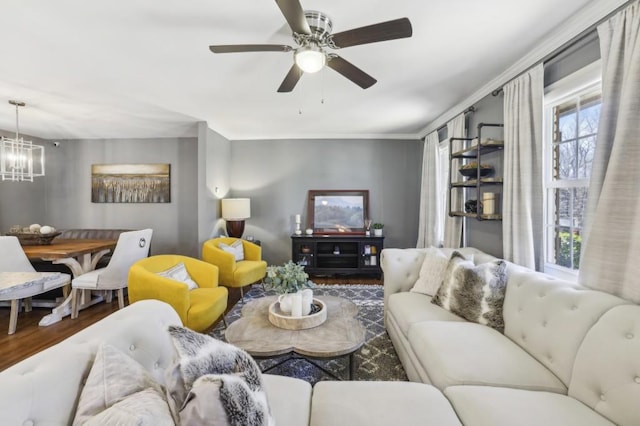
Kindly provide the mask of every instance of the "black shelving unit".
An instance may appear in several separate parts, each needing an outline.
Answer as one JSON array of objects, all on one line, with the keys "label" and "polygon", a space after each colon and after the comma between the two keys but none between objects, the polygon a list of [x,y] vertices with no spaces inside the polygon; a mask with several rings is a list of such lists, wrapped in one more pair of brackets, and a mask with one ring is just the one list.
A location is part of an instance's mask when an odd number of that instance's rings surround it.
[{"label": "black shelving unit", "polygon": [[382,273],[380,266],[380,254],[383,248],[384,237],[357,235],[299,235],[292,235],[292,261],[305,266],[305,271],[311,275],[374,275],[380,277]]},{"label": "black shelving unit", "polygon": [[[504,149],[504,141],[491,139],[484,141],[482,139],[482,128],[487,127],[503,128],[504,124],[494,123],[480,123],[477,127],[477,138],[457,138],[453,137],[449,139],[450,166],[449,175],[449,216],[455,216],[475,218],[479,220],[502,220],[502,213],[484,214],[480,205],[482,197],[482,188],[499,185],[503,185],[503,177],[481,177],[482,156]],[[458,173],[458,169],[454,170],[453,162],[456,158],[465,161],[477,161],[476,173],[476,177],[461,181],[453,181],[454,174]],[[475,190],[475,195],[478,205],[475,213],[463,211],[465,210],[455,211],[452,208],[452,201],[454,197],[461,197],[463,210],[466,198],[465,189]],[[453,141],[463,141],[471,144],[469,147],[453,152]]]}]

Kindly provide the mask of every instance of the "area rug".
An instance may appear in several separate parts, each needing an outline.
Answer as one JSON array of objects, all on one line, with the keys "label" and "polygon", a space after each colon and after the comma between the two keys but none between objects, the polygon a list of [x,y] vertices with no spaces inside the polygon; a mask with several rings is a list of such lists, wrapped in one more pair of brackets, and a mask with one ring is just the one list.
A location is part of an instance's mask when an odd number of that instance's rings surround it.
[{"label": "area rug", "polygon": [[[327,285],[317,284],[314,288],[314,295],[329,295],[341,297],[351,300],[358,306],[359,310],[357,317],[366,329],[365,345],[355,354],[356,369],[352,380],[369,381],[408,381],[407,377],[391,341],[386,332],[383,321],[383,287],[378,285]],[[270,370],[269,373],[299,378],[314,384],[320,380],[336,380],[312,364],[302,360],[292,360]],[[323,361],[315,360],[313,361],[337,377],[346,379],[348,375],[348,356],[334,360]],[[254,285],[249,292],[245,293],[245,303],[249,300],[275,294],[269,291],[265,292],[261,285]],[[281,362],[286,356],[257,361],[261,369],[265,370]],[[243,303],[237,303],[231,311],[227,314],[226,319],[229,324],[239,318]],[[220,323],[209,333],[214,337],[224,340],[224,325]]]}]

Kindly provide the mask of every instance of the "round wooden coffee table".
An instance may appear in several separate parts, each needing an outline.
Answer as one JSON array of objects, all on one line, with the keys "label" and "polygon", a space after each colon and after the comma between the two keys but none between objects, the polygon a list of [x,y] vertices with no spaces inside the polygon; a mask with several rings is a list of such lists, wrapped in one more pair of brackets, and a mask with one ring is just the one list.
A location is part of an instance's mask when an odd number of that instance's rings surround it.
[{"label": "round wooden coffee table", "polygon": [[346,299],[333,296],[316,296],[327,306],[327,321],[316,327],[303,330],[289,330],[276,327],[268,319],[268,306],[276,300],[276,295],[250,301],[242,309],[240,318],[229,325],[225,332],[225,337],[228,342],[243,349],[256,358],[270,358],[290,353],[292,356],[266,370],[270,370],[292,359],[304,359],[334,377],[339,378],[312,361],[312,359],[328,359],[349,356],[349,379],[351,379],[355,370],[353,355],[365,342],[365,329],[355,317],[358,312],[357,305]]}]

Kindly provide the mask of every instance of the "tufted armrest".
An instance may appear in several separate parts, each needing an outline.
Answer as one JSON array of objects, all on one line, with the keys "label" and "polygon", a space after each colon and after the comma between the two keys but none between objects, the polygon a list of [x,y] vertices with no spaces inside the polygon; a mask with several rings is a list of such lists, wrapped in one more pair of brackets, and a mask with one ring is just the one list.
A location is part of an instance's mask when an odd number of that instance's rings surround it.
[{"label": "tufted armrest", "polygon": [[384,301],[385,311],[388,304],[388,300],[389,296],[395,293],[408,291],[413,287],[419,276],[420,269],[424,260],[426,250],[409,248],[405,249],[391,248],[384,248],[381,253],[381,267],[383,271],[384,291]]}]

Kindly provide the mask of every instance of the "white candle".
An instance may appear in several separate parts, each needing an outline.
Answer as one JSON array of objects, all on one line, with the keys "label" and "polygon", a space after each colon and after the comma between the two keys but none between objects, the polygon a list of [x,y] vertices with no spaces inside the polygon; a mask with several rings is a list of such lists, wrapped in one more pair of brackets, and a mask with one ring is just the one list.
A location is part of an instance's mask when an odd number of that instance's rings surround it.
[{"label": "white candle", "polygon": [[300,292],[296,292],[298,293],[293,294],[292,299],[291,316],[294,317],[301,317],[302,315],[302,295]]},{"label": "white candle", "polygon": [[299,224],[301,223],[301,216],[300,214],[296,214],[295,219],[296,223]]}]

